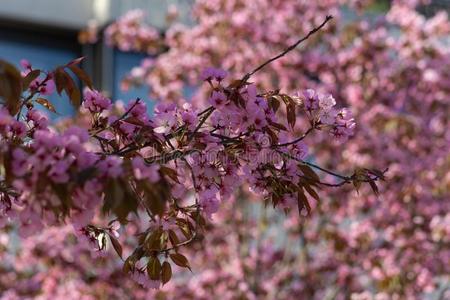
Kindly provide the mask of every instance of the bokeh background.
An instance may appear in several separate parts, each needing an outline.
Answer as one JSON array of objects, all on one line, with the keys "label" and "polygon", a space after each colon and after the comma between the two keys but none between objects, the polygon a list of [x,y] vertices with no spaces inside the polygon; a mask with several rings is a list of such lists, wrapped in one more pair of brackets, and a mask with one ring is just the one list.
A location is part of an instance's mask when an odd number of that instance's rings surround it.
[{"label": "bokeh background", "polygon": [[[146,0],[64,0],[1,0],[0,5],[0,57],[19,65],[21,59],[26,58],[37,68],[50,69],[81,56],[87,56],[82,67],[93,78],[95,86],[113,99],[127,101],[140,96],[151,109],[157,101],[177,101],[184,97],[201,106],[203,89],[199,86],[198,75],[204,67],[213,66],[225,68],[236,78],[281,50],[320,23],[327,14],[335,16],[332,25],[254,79],[262,89],[281,88],[289,93],[310,87],[332,93],[340,104],[349,106],[354,113],[358,127],[356,135],[345,144],[330,143],[328,138],[316,136],[309,142],[313,150],[310,158],[343,172],[350,172],[357,166],[388,167],[388,181],[381,185],[379,197],[363,188],[357,193],[352,189],[322,190],[322,203],[314,203],[312,215],[307,217],[264,209],[260,199],[242,189],[215,217],[205,235],[189,251],[193,273],[179,271],[174,280],[158,291],[144,289],[121,272],[121,265],[112,250],[109,257],[98,258],[83,242],[77,242],[71,227],[45,229],[41,234],[20,241],[13,225],[0,230],[0,299],[362,299],[450,299],[450,24],[448,18],[450,1],[300,0]],[[55,122],[75,113],[67,100],[51,96],[57,112],[50,116]],[[121,235],[122,242],[131,244],[138,227],[129,226]]]}]

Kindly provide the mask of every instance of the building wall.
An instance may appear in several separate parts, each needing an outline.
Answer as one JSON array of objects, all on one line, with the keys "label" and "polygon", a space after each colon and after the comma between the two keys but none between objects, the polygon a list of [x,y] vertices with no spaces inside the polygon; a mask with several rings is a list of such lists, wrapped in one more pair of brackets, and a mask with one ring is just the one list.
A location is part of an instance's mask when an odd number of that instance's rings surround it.
[{"label": "building wall", "polygon": [[146,11],[149,23],[162,29],[165,25],[165,13],[170,5],[173,4],[179,8],[181,21],[188,22],[189,8],[193,0],[0,0],[0,19],[5,19],[18,21],[22,21],[77,30],[83,28],[89,20],[94,19],[98,21],[100,25],[104,25],[129,10],[139,8]]}]

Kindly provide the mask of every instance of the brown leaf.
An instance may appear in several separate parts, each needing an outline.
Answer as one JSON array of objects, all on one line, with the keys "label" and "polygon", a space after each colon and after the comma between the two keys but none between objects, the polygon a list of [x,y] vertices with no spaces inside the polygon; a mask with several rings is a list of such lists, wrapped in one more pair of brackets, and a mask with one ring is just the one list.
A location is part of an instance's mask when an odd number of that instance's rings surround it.
[{"label": "brown leaf", "polygon": [[290,125],[293,129],[296,123],[296,108],[295,104],[290,103],[286,105],[287,115],[287,120],[289,125]]},{"label": "brown leaf", "polygon": [[369,183],[375,195],[377,196],[379,195],[379,191],[377,186],[375,182],[373,181],[369,181]]},{"label": "brown leaf", "polygon": [[77,109],[81,104],[81,93],[78,87],[72,78],[62,67],[59,67],[55,70],[54,75],[55,83],[58,94],[61,95],[62,91],[64,90],[68,96],[73,106]]},{"label": "brown leaf", "polygon": [[306,196],[301,188],[299,188],[297,193],[298,199],[298,207],[300,217],[301,215],[301,210],[304,208],[306,208],[309,216],[311,209],[311,208],[308,201]]},{"label": "brown leaf", "polygon": [[303,187],[308,193],[310,195],[316,200],[319,202],[320,202],[320,198],[316,191],[310,186],[306,184],[304,185],[303,186]]},{"label": "brown leaf", "polygon": [[170,263],[166,261],[164,261],[162,265],[161,279],[163,284],[163,285],[168,282],[169,282],[172,276],[172,271]]},{"label": "brown leaf", "polygon": [[375,169],[367,169],[368,172],[373,174],[374,175],[375,175],[382,180],[385,180],[384,173],[382,171]]},{"label": "brown leaf", "polygon": [[269,120],[269,124],[274,127],[280,130],[288,131],[287,130],[287,128],[283,125],[279,123],[277,123],[273,121]]},{"label": "brown leaf", "polygon": [[60,96],[66,85],[66,77],[64,76],[64,72],[62,68],[60,67],[54,71],[54,74],[55,84],[57,91],[57,92]]},{"label": "brown leaf", "polygon": [[105,191],[104,203],[102,209],[104,213],[112,212],[118,217],[119,221],[124,222],[130,212],[137,212],[138,202],[136,196],[130,189],[129,183],[121,179],[112,179],[108,181]]},{"label": "brown leaf", "polygon": [[134,117],[130,116],[132,117],[128,117],[123,120],[125,122],[135,125],[139,126],[143,126],[146,124],[138,118]]},{"label": "brown leaf", "polygon": [[86,73],[86,72],[77,66],[75,65],[69,65],[68,67],[83,83],[91,89],[93,89],[93,84],[91,79]]},{"label": "brown leaf", "polygon": [[40,104],[50,111],[56,113],[56,110],[54,106],[48,99],[43,98],[40,98],[36,99],[36,102]]},{"label": "brown leaf", "polygon": [[153,251],[157,251],[161,250],[162,247],[161,242],[161,236],[163,232],[159,229],[152,233],[148,239],[146,246],[147,249]]},{"label": "brown leaf", "polygon": [[68,213],[73,204],[72,198],[70,196],[67,185],[63,184],[52,183],[51,186],[53,190],[53,191],[58,197],[61,202],[61,208],[63,213]]},{"label": "brown leaf", "polygon": [[160,279],[161,271],[161,264],[158,258],[151,256],[153,257],[149,257],[149,260],[147,266],[147,272],[151,280],[158,280]]},{"label": "brown leaf", "polygon": [[164,181],[160,181],[160,183],[155,184],[151,184],[149,181],[137,181],[138,191],[143,191],[144,195],[143,199],[144,201],[144,206],[151,211],[152,214],[157,215],[162,215],[165,209],[165,205],[167,201],[170,196],[168,187],[164,185]]},{"label": "brown leaf", "polygon": [[65,67],[68,67],[80,64],[85,58],[84,56],[82,57],[80,57],[73,60],[66,64]]},{"label": "brown leaf", "polygon": [[23,78],[22,83],[22,89],[23,91],[27,90],[31,82],[37,78],[40,75],[41,71],[37,69],[31,71]]},{"label": "brown leaf", "polygon": [[277,112],[280,106],[280,102],[279,99],[278,99],[274,96],[272,97],[270,97],[268,101],[269,107],[275,112]]},{"label": "brown leaf", "polygon": [[229,88],[235,88],[243,86],[248,84],[248,82],[244,82],[241,80],[233,80],[228,87]]},{"label": "brown leaf", "polygon": [[188,225],[182,225],[184,226],[179,226],[179,228],[182,233],[186,238],[187,239],[193,238],[192,237],[191,231]]},{"label": "brown leaf", "polygon": [[65,90],[70,99],[71,102],[74,107],[77,108],[81,105],[81,93],[78,87],[72,78],[67,72],[63,71],[63,75],[65,78],[66,85],[65,86]]},{"label": "brown leaf", "polygon": [[267,127],[266,129],[265,129],[268,134],[269,134],[272,145],[274,144],[278,144],[278,136],[274,131]]},{"label": "brown leaf", "polygon": [[5,101],[6,106],[11,115],[14,115],[18,113],[20,108],[20,98],[22,91],[22,78],[20,72],[11,64],[3,60],[0,60],[0,95]]},{"label": "brown leaf", "polygon": [[178,177],[177,171],[168,167],[162,166],[160,168],[160,172],[165,175],[169,177],[169,178],[178,183],[180,183]]},{"label": "brown leaf", "polygon": [[121,259],[122,257],[122,247],[118,240],[113,236],[112,235],[108,235],[110,236],[110,239],[114,249],[119,256]]},{"label": "brown leaf", "polygon": [[131,257],[128,257],[125,261],[123,265],[123,267],[122,269],[124,273],[129,273],[134,267],[134,263],[133,256],[129,256]]},{"label": "brown leaf", "polygon": [[352,182],[354,187],[355,187],[356,190],[359,195],[359,189],[361,186],[361,182],[357,180],[353,180]]},{"label": "brown leaf", "polygon": [[183,255],[179,253],[172,253],[174,254],[170,254],[170,257],[173,262],[177,265],[181,267],[187,268],[191,271],[189,263],[186,257]]},{"label": "brown leaf", "polygon": [[175,247],[180,243],[178,237],[175,232],[171,229],[169,231],[169,239],[173,247]]},{"label": "brown leaf", "polygon": [[303,164],[299,164],[299,167],[301,171],[302,171],[304,175],[310,179],[311,179],[316,182],[319,182],[320,180],[320,179],[316,173],[314,172],[312,168],[307,165]]}]

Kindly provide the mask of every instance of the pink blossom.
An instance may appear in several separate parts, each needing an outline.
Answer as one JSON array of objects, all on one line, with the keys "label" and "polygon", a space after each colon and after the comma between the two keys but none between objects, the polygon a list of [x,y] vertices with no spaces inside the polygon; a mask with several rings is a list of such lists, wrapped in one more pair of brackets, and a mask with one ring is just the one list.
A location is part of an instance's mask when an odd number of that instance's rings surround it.
[{"label": "pink blossom", "polygon": [[215,91],[213,91],[211,96],[209,99],[209,103],[214,107],[217,109],[221,109],[226,105],[227,99],[225,95],[221,92]]},{"label": "pink blossom", "polygon": [[209,81],[214,79],[220,82],[228,76],[228,72],[227,72],[224,70],[211,67],[208,67],[203,70],[200,76],[200,79],[205,81]]},{"label": "pink blossom", "polygon": [[83,102],[83,107],[84,107],[92,112],[100,113],[101,112],[110,108],[111,106],[111,100],[102,95],[99,91],[87,89],[86,88],[83,94],[84,101]]},{"label": "pink blossom", "polygon": [[303,90],[302,94],[299,94],[300,99],[302,99],[305,109],[310,110],[317,110],[319,107],[319,100],[318,96],[315,91],[311,89],[308,89],[304,91]]}]

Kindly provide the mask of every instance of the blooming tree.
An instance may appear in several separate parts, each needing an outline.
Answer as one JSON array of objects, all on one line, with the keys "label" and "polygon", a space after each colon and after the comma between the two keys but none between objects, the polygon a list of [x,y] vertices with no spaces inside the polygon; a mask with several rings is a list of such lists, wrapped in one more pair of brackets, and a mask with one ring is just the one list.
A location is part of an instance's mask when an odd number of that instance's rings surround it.
[{"label": "blooming tree", "polygon": [[[233,196],[236,189],[244,184],[266,204],[285,211],[298,210],[300,215],[311,210],[311,199],[320,200],[317,190],[324,186],[335,187],[350,184],[359,187],[361,183],[368,183],[377,194],[376,181],[384,178],[383,171],[359,168],[351,175],[342,175],[306,160],[308,149],[305,140],[313,131],[325,131],[329,137],[345,141],[354,132],[355,122],[348,108],[337,109],[333,96],[309,89],[295,95],[284,94],[280,90],[260,91],[250,80],[252,76],[288,53],[324,26],[331,19],[328,15],[320,25],[280,53],[238,79],[227,81],[228,73],[222,69],[206,68],[200,76],[209,88],[206,109],[186,102],[158,104],[152,117],[148,115],[146,104],[140,98],[130,102],[126,107],[116,104],[94,89],[90,79],[78,66],[82,59],[72,61],[51,71],[37,70],[27,61],[22,62],[22,73],[6,61],[1,62],[1,96],[3,100],[1,115],[1,211],[3,224],[17,224],[20,237],[34,237],[46,227],[71,223],[81,244],[70,250],[84,252],[89,245],[101,255],[109,243],[123,261],[123,270],[143,286],[156,288],[172,279],[172,265],[190,269],[188,258],[182,254],[183,248],[197,239],[212,218],[220,209],[220,204]],[[44,97],[55,91],[59,94],[66,93],[73,105],[80,108],[78,118],[69,124],[50,127],[47,117],[34,106],[41,105],[53,112],[55,107]],[[136,240],[128,255],[124,255],[124,248],[118,238],[118,229],[134,223]],[[296,136],[297,115],[303,113],[303,125],[309,124],[301,136]],[[71,75],[78,77],[87,87],[82,96]],[[319,177],[314,170],[320,170],[337,179],[330,182]],[[52,251],[55,256],[65,255],[56,249]],[[66,258],[74,255],[66,252]]]},{"label": "blooming tree", "polygon": [[[259,297],[270,294],[264,284],[280,291],[284,287],[295,289],[280,298],[301,294],[306,298],[322,298],[332,295],[343,298],[422,298],[426,294],[444,298],[449,279],[448,259],[449,157],[449,137],[447,131],[449,110],[448,69],[449,55],[448,46],[449,22],[446,12],[440,11],[428,20],[414,9],[419,5],[427,11],[427,1],[394,1],[386,14],[379,14],[371,18],[364,13],[376,1],[251,1],[197,1],[193,9],[196,27],[172,26],[162,40],[168,49],[157,57],[144,60],[140,66],[133,69],[123,83],[124,89],[133,84],[147,84],[151,89],[152,96],[160,100],[180,101],[186,86],[193,86],[201,65],[222,63],[231,74],[244,76],[246,63],[257,63],[290,44],[295,33],[305,32],[325,14],[332,12],[339,21],[321,33],[320,39],[312,40],[298,51],[289,52],[288,59],[276,61],[254,76],[256,84],[265,89],[295,90],[299,84],[331,92],[338,101],[350,104],[358,121],[357,134],[343,147],[339,145],[330,146],[321,136],[313,136],[316,159],[338,169],[356,165],[390,166],[389,182],[383,186],[381,200],[361,190],[359,195],[342,188],[325,202],[321,202],[308,220],[289,220],[302,227],[288,226],[288,235],[297,239],[275,249],[285,263],[284,269],[265,268],[271,278],[283,273],[291,279],[275,282],[266,278],[249,282],[249,274],[223,271],[226,265],[239,261],[244,270],[261,273],[256,266],[250,267],[251,257],[219,246],[209,252],[226,253],[228,260],[221,265],[211,265],[210,271],[198,275],[202,283],[191,288],[192,295],[200,295],[225,282],[223,290],[235,296],[239,294],[234,287],[241,283],[249,288],[245,293]],[[129,43],[140,38],[122,35],[131,27],[142,28],[142,16],[134,12],[135,22],[118,22],[113,32],[116,38],[110,38],[111,43]],[[251,245],[271,242],[257,237],[257,233],[249,237]],[[200,89],[192,101],[202,103],[205,91]],[[214,241],[224,235],[222,228],[233,225],[225,220]],[[235,237],[240,242],[246,232],[243,228]],[[296,246],[290,255],[286,252],[293,242]],[[203,254],[197,254],[199,261],[207,260]],[[331,155],[337,151],[344,156]],[[212,241],[206,248],[214,248]],[[341,199],[347,199],[344,206]]]},{"label": "blooming tree", "polygon": [[[450,179],[448,175],[450,138],[448,134],[449,96],[448,47],[445,40],[449,33],[449,23],[445,11],[427,19],[413,8],[428,1],[394,1],[386,14],[371,18],[364,13],[376,1],[196,1],[193,11],[196,25],[190,28],[174,24],[163,37],[144,23],[143,13],[135,11],[114,23],[106,32],[107,41],[121,49],[160,54],[132,70],[123,84],[124,89],[135,83],[150,85],[153,98],[183,106],[183,91],[186,86],[196,86],[205,65],[220,66],[229,72],[228,78],[243,78],[251,65],[257,65],[294,43],[298,34],[305,34],[330,13],[337,19],[296,51],[289,52],[284,59],[275,61],[251,77],[259,90],[275,91],[279,88],[296,100],[298,86],[332,93],[338,102],[350,104],[358,124],[355,135],[343,145],[322,134],[308,133],[309,149],[314,148],[314,158],[331,170],[347,170],[356,166],[389,167],[389,181],[380,187],[381,196],[376,197],[361,186],[358,193],[346,187],[335,189],[320,202],[308,201],[313,212],[306,218],[290,213],[285,217],[260,207],[261,198],[241,191],[230,196],[213,215],[213,222],[206,222],[189,247],[182,248],[194,273],[174,279],[157,292],[135,287],[110,259],[89,259],[93,254],[110,255],[111,251],[89,251],[91,239],[79,239],[74,248],[71,225],[59,230],[48,229],[27,239],[22,251],[15,256],[2,252],[2,259],[15,262],[0,280],[0,288],[8,291],[7,296],[36,294],[46,299],[68,294],[67,289],[77,290],[74,299],[100,298],[103,293],[113,298],[209,299],[217,295],[227,299],[326,299],[422,299],[429,295],[437,299],[446,299],[445,287],[449,285],[448,253]],[[131,253],[136,245],[130,237],[146,230],[149,223],[129,215],[127,225],[122,227],[120,241],[124,252]],[[191,102],[197,107],[220,106],[220,93],[212,97],[211,86],[207,83],[200,86]],[[303,114],[298,116],[292,141],[303,136],[310,129],[309,111],[302,106]],[[138,271],[133,277],[145,286],[156,286]],[[36,263],[47,269],[30,277],[28,268]],[[90,114],[84,114],[77,123],[86,122],[85,128],[91,127]],[[320,180],[335,184],[334,177],[321,172]],[[104,225],[114,237],[118,222]],[[8,248],[8,237],[2,234],[0,251]],[[119,118],[127,109],[117,106],[112,109]],[[284,106],[277,111],[278,117],[286,118],[286,110]],[[94,216],[94,225],[105,221],[99,216]],[[314,110],[322,121],[327,114]],[[317,101],[307,102],[306,106],[317,107]],[[277,210],[285,208],[284,201],[277,204]],[[287,119],[282,125],[290,129]]]}]

